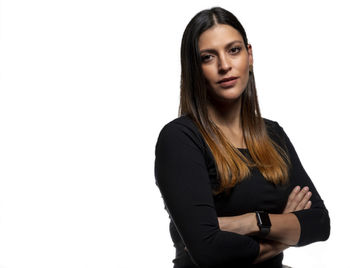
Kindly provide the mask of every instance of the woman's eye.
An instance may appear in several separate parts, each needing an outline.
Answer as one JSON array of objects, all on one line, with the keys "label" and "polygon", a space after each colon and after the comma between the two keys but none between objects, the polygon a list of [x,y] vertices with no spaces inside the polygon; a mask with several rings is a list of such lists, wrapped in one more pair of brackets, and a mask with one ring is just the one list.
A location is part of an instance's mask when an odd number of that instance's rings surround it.
[{"label": "woman's eye", "polygon": [[201,58],[202,63],[203,62],[207,62],[211,60],[212,59],[212,55],[202,55]]},{"label": "woman's eye", "polygon": [[231,48],[229,52],[232,54],[236,54],[240,52],[242,48],[240,47],[235,47]]}]

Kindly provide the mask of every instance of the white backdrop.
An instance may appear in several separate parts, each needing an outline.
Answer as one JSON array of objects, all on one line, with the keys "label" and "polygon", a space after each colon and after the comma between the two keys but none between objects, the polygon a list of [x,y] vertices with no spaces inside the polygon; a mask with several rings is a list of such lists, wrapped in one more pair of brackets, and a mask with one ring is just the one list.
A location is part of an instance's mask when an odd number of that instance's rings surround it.
[{"label": "white backdrop", "polygon": [[350,267],[348,258],[349,222],[348,212],[349,180],[348,164],[349,142],[349,100],[348,66],[350,58],[349,20],[347,1],[184,1],[138,1],[78,0],[42,1],[4,0],[0,2],[1,13],[0,82],[0,268],[116,267],[120,268],[149,267],[172,267],[174,252],[168,229],[169,220],[159,191],[154,182],[154,149],[158,133],[165,124],[176,117],[179,102],[180,52],[181,37],[187,23],[198,11],[215,6],[221,6],[233,12],[243,24],[253,48],[254,66],[261,109],[264,117],[278,121],[290,137],[307,171],[325,202],[331,217],[331,236],[327,242],[286,250],[284,263],[296,267]]}]

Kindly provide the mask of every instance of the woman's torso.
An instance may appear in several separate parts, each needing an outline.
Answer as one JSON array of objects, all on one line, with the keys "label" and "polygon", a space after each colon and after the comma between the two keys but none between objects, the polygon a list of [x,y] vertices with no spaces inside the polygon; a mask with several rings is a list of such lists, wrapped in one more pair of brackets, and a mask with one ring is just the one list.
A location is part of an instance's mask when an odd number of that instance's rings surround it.
[{"label": "woman's torso", "polygon": [[[241,182],[237,184],[227,193],[222,193],[215,196],[213,195],[216,212],[218,217],[241,215],[242,214],[259,210],[263,210],[272,213],[282,213],[291,189],[290,185],[277,186],[267,181],[257,168],[250,168],[250,175]],[[175,268],[183,268],[198,267],[192,262],[190,257],[184,248],[184,245],[174,224],[170,219],[170,232],[176,251],[176,256],[173,262]],[[213,189],[217,187],[218,181],[214,158],[210,150],[203,140],[203,154],[205,158],[210,181]],[[278,256],[258,265],[253,265],[250,267],[282,267],[283,254],[279,254]],[[264,119],[267,128],[271,138],[282,145],[273,132],[274,131],[272,121]],[[189,122],[190,118],[185,117],[181,119],[187,124],[194,126],[193,122]],[[246,157],[250,157],[248,149],[239,149]]]}]

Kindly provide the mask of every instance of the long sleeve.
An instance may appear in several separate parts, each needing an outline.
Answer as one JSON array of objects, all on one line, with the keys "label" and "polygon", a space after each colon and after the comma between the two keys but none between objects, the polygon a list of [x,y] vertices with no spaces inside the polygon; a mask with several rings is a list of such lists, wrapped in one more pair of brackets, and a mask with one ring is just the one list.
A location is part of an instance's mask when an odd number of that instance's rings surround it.
[{"label": "long sleeve", "polygon": [[282,128],[276,123],[279,130],[280,134],[284,141],[291,161],[290,180],[292,189],[298,185],[301,187],[308,186],[312,193],[311,202],[312,200],[312,205],[310,209],[293,212],[297,217],[300,223],[301,229],[300,239],[297,246],[303,246],[314,242],[327,240],[330,234],[330,219],[326,208],[323,201],[320,196],[313,183],[306,172],[301,163],[295,149],[290,140]]},{"label": "long sleeve", "polygon": [[203,142],[194,130],[174,120],[165,126],[160,133],[156,147],[155,171],[156,183],[162,195],[166,208],[180,235],[194,263],[201,267],[236,267],[235,265],[251,264],[259,253],[259,243],[251,237],[223,231],[220,230],[219,226],[212,193],[211,185],[205,160]]}]

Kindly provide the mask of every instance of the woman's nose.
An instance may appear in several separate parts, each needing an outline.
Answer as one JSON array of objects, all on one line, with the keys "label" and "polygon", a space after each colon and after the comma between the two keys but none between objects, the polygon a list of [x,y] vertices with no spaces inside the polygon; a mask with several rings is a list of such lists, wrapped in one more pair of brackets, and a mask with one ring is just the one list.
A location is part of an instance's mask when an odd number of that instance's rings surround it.
[{"label": "woman's nose", "polygon": [[231,70],[231,66],[229,61],[225,56],[221,56],[219,59],[218,65],[219,73],[226,73]]}]

